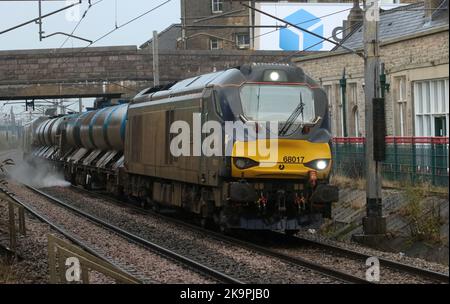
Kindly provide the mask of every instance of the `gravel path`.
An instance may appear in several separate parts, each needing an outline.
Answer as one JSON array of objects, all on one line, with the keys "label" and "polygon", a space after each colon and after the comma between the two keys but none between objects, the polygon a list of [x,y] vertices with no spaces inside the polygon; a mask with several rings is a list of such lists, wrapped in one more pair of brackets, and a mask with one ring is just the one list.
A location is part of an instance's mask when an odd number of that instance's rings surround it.
[{"label": "gravel path", "polygon": [[[138,273],[145,282],[160,283],[190,283],[195,284],[210,283],[214,282],[191,270],[183,267],[172,261],[150,251],[92,223],[84,218],[78,216],[63,208],[50,203],[46,199],[39,196],[24,187],[10,183],[8,188],[17,195],[18,198],[31,205],[42,214],[46,215],[51,221],[66,229],[101,254],[128,269],[133,270],[133,273]],[[46,234],[42,233],[40,237],[45,239],[40,241],[46,243]],[[40,260],[47,262],[47,257],[42,255]],[[28,246],[27,242],[22,242],[24,246]]]}]

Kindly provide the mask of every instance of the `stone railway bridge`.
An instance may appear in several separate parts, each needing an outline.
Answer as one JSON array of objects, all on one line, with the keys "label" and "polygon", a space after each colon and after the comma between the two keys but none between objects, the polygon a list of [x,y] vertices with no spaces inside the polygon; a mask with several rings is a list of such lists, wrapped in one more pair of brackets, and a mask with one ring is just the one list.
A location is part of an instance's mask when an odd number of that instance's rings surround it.
[{"label": "stone railway bridge", "polygon": [[[153,86],[152,55],[148,50],[140,50],[133,46],[119,46],[115,47],[97,47],[93,48],[55,49],[0,51],[0,100],[48,99],[105,96],[129,98],[135,96],[140,90]],[[160,52],[159,58],[160,64],[160,83],[167,83],[200,74],[240,65],[249,62],[276,62],[293,54],[289,52],[271,51],[209,51],[169,50]]]}]

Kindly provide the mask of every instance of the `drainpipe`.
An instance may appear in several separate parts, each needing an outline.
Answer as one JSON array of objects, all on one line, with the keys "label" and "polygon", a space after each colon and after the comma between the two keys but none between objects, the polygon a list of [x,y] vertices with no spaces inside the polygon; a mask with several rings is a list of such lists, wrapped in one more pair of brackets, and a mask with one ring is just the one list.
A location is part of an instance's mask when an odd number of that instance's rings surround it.
[{"label": "drainpipe", "polygon": [[343,129],[343,137],[348,137],[347,126],[347,120],[346,115],[347,117],[346,104],[346,92],[347,82],[345,72],[345,67],[343,71],[342,77],[340,80],[341,95],[342,105],[342,109]]},{"label": "drainpipe", "polygon": [[384,63],[381,63],[380,68],[381,73],[380,74],[380,79],[381,97],[384,98],[385,98],[386,92],[389,92],[390,88],[390,84],[388,83],[387,82],[387,77],[385,73],[385,67]]}]

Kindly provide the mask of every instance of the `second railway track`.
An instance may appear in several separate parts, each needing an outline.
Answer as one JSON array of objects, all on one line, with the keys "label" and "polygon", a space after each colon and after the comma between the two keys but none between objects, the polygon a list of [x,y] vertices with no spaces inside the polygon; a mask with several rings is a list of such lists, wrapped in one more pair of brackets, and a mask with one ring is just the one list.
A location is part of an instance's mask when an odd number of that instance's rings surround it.
[{"label": "second railway track", "polygon": [[[366,281],[358,277],[323,266],[319,264],[298,258],[290,257],[249,243],[226,240],[222,238],[216,237],[214,241],[222,243],[219,245],[225,247],[229,252],[238,251],[247,251],[246,256],[253,255],[260,257],[256,259],[249,260],[249,264],[245,265],[238,256],[224,257],[225,261],[231,263],[235,262],[232,268],[220,264],[225,262],[220,257],[211,252],[217,258],[210,259],[209,264],[219,266],[209,266],[212,268],[220,268],[222,272],[230,273],[235,277],[247,283],[366,283]],[[208,244],[210,241],[205,241],[205,248],[195,248],[190,254],[197,257],[192,260],[203,260],[208,252],[214,249],[212,246],[217,246],[217,244]],[[64,202],[50,194],[33,188],[33,191],[37,191],[40,195],[44,195],[72,208],[81,212],[86,213],[79,209],[79,205],[76,207],[69,205],[73,204],[73,198],[71,203]],[[284,276],[284,280],[270,275],[271,270],[278,273],[282,272]],[[148,239],[148,237],[134,235],[139,239],[144,240]],[[282,268],[274,267],[270,264],[282,264]],[[205,251],[199,256],[197,255],[199,251]],[[255,276],[255,272],[263,272]],[[260,261],[261,265],[253,264]],[[157,246],[167,246],[162,243]],[[281,271],[284,267],[288,271]],[[193,225],[190,230],[194,232]],[[202,231],[196,231],[195,233],[202,233]],[[120,230],[125,231],[124,229],[116,227]],[[103,223],[107,220],[99,220]],[[93,196],[96,194],[89,192]],[[90,205],[91,201],[85,205]],[[184,248],[184,252],[189,251]],[[183,226],[182,229],[189,227]],[[262,257],[267,260],[263,261]],[[88,195],[88,192],[83,193]],[[207,235],[208,238],[212,235]]]},{"label": "second railway track", "polygon": [[[32,187],[26,187],[54,205],[50,209],[55,214],[46,214],[49,209],[42,208],[42,204],[37,207],[25,201],[18,201],[26,207],[27,211],[40,220],[48,224],[54,229],[92,254],[99,256],[98,252],[104,249],[105,253],[100,256],[107,259],[111,264],[116,265],[115,260],[120,260],[120,265],[126,264],[133,274],[139,274],[141,281],[149,283],[183,283],[187,282],[200,283],[210,283],[215,282],[241,284],[242,282],[223,273],[217,271],[148,241],[142,239],[90,215]],[[61,211],[63,209],[70,213],[75,214],[78,219],[69,219],[68,215]],[[92,230],[87,234],[83,234],[87,230]],[[84,235],[78,238],[80,234]],[[96,246],[91,245],[93,242]]]},{"label": "second railway track", "polygon": [[[367,283],[364,277],[365,261],[366,255],[343,248],[329,246],[309,240],[301,240],[297,238],[288,238],[287,243],[292,244],[300,242],[310,249],[304,248],[298,244],[291,248],[279,248],[265,244],[257,243],[253,241],[239,239],[223,235],[174,218],[126,205],[108,196],[78,188],[64,189],[65,193],[72,192],[85,197],[89,202],[85,203],[86,209],[91,204],[90,199],[99,200],[98,204],[103,204],[108,211],[116,210],[118,206],[128,210],[132,208],[129,216],[152,216],[160,218],[182,227],[209,237],[209,238],[265,256],[299,268],[304,268],[329,278],[325,283],[341,282],[346,283]],[[383,267],[384,283],[412,283],[445,282],[446,277],[448,283],[448,276],[419,268],[415,268],[384,259],[379,260]],[[34,189],[42,195],[51,196],[47,191],[61,198],[61,193],[54,189],[46,189],[45,192]],[[84,209],[75,203],[78,207],[73,207],[75,199],[68,199],[66,203],[57,198],[53,198],[73,209]],[[247,281],[238,275],[232,277],[238,277],[234,283],[242,281],[253,283],[259,283],[259,281]],[[148,237],[135,235],[135,238],[144,240]],[[233,274],[235,272],[221,269],[222,272]],[[264,282],[272,283],[277,280],[272,281],[268,278]],[[317,282],[313,275],[310,282]],[[101,222],[108,222],[104,218]],[[192,258],[194,263],[197,258]],[[121,221],[127,221],[124,217]],[[141,226],[141,230],[146,228]],[[126,230],[116,227],[120,230]],[[307,279],[304,283],[308,283]]]},{"label": "second railway track", "polygon": [[[295,247],[285,249],[266,247],[265,245],[257,244],[253,241],[246,241],[214,232],[172,217],[154,213],[129,205],[128,206],[139,212],[161,217],[167,220],[183,226],[206,234],[218,240],[225,241],[231,244],[237,244],[248,249],[257,251],[270,256],[276,257],[290,263],[304,266],[344,280],[348,282],[357,283],[367,283],[364,278],[366,267],[365,261],[373,255],[305,238],[286,236],[275,233],[282,241]],[[377,257],[383,270],[385,277],[383,281],[386,283],[449,283],[449,277],[447,274],[414,266],[381,257]],[[78,191],[109,201],[113,201],[116,205],[124,203],[100,193],[74,187]],[[355,271],[350,267],[346,269],[349,259],[354,263],[359,263],[359,271],[360,275],[355,275]],[[312,261],[318,257],[328,261],[328,267],[318,262]],[[348,270],[353,274],[346,273]]]}]

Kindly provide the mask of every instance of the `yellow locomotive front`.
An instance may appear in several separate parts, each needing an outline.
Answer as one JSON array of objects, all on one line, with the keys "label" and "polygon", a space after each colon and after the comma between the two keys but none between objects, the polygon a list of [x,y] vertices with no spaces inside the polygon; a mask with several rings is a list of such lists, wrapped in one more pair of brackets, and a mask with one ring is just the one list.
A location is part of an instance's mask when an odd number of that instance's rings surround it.
[{"label": "yellow locomotive front", "polygon": [[[226,218],[227,226],[248,229],[261,229],[295,231],[304,226],[317,226],[323,217],[331,217],[331,204],[338,200],[338,190],[328,184],[332,164],[327,97],[323,89],[303,73],[301,69],[295,67],[272,65],[256,65],[241,70],[248,80],[235,89],[234,97],[239,96],[239,102],[231,105],[238,131],[229,129],[225,133],[225,144],[230,150],[230,161],[229,203],[222,216]],[[226,102],[232,103],[225,97],[233,95],[230,91],[221,95]]]}]

